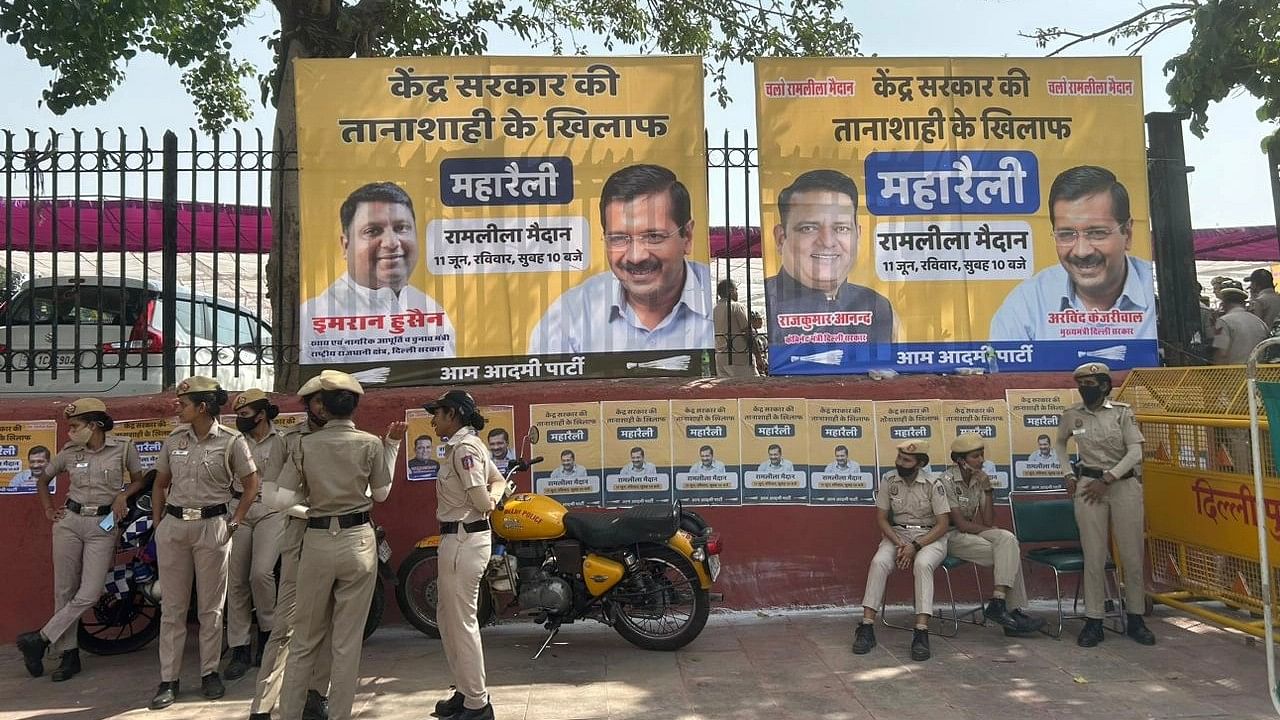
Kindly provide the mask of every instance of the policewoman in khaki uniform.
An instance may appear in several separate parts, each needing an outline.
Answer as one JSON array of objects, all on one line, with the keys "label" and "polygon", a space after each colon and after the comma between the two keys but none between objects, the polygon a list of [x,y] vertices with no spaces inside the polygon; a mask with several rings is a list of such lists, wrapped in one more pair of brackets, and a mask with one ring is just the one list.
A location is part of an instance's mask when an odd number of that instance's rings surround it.
[{"label": "policewoman in khaki uniform", "polygon": [[381,439],[357,429],[351,419],[364,392],[359,383],[346,373],[326,369],[318,377],[318,389],[304,398],[314,431],[299,434],[279,477],[275,491],[266,497],[268,504],[280,511],[305,503],[308,516],[297,571],[294,626],[280,699],[280,715],[284,718],[301,718],[319,649],[328,635],[332,645],[332,665],[328,711],[333,720],[349,719],[357,685],[362,636],[376,580],[377,549],[369,512],[374,501],[384,502],[390,494],[391,478]]},{"label": "policewoman in khaki uniform", "polygon": [[[78,619],[97,602],[103,592],[105,578],[115,559],[119,530],[114,524],[127,514],[127,500],[144,487],[141,464],[135,447],[131,439],[108,434],[114,423],[100,399],[80,399],[63,408],[69,427],[70,440],[48,465],[36,484],[46,519],[53,523],[54,614],[40,630],[21,634],[16,641],[30,674],[36,678],[44,673],[43,657],[50,649],[60,660],[60,666],[51,674],[54,682],[67,680],[81,671],[76,636]],[[54,509],[49,490],[49,480],[64,472],[69,475],[70,485],[64,507]]]},{"label": "policewoman in khaki uniform", "polygon": [[[261,491],[256,497],[246,498],[242,484],[238,479],[233,482],[233,509],[244,503],[250,505],[244,521],[233,535],[229,569],[227,608],[227,642],[231,649],[231,659],[225,670],[226,679],[235,680],[245,675],[253,664],[260,664],[273,623],[277,592],[275,566],[286,515],[267,506],[261,499]],[[262,390],[251,389],[239,394],[233,402],[236,429],[244,435],[257,468],[261,485],[275,481],[284,462],[285,452],[283,437],[272,421],[279,415],[279,408],[271,403]],[[258,648],[256,662],[251,653],[250,625],[256,613],[258,628]]]},{"label": "policewoman in khaki uniform", "polygon": [[195,376],[181,382],[177,388],[180,426],[166,438],[157,459],[153,504],[162,610],[159,643],[161,683],[149,707],[157,710],[171,705],[176,699],[187,629],[186,622],[193,576],[196,582],[203,697],[218,699],[226,692],[217,671],[222,649],[223,609],[226,598],[231,538],[250,508],[243,503],[229,516],[233,480],[240,478],[245,495],[256,496],[259,484],[257,470],[243,435],[218,423],[219,412],[229,397],[213,378]]},{"label": "policewoman in khaki uniform", "polygon": [[913,568],[914,580],[916,620],[911,649],[912,660],[923,661],[931,657],[928,633],[928,622],[933,610],[934,572],[946,557],[950,507],[943,484],[929,471],[929,448],[927,442],[911,440],[898,444],[895,468],[881,482],[876,494],[877,520],[883,537],[870,565],[863,601],[863,619],[855,631],[854,654],[865,654],[875,646],[874,621],[882,600],[888,577],[894,568]]},{"label": "policewoman in khaki uniform", "polygon": [[1155,636],[1144,624],[1142,613],[1145,608],[1143,491],[1141,483],[1141,465],[1144,438],[1128,405],[1108,400],[1112,385],[1109,368],[1099,361],[1080,365],[1073,374],[1083,401],[1066,409],[1060,417],[1056,446],[1059,458],[1067,458],[1067,438],[1074,438],[1080,456],[1075,473],[1068,471],[1065,478],[1068,493],[1075,498],[1074,506],[1084,557],[1084,590],[1087,620],[1077,640],[1080,647],[1093,647],[1104,639],[1105,565],[1109,554],[1108,531],[1111,525],[1125,577],[1126,633],[1142,645],[1155,645]]},{"label": "policewoman in khaki uniform", "polygon": [[487,445],[477,434],[486,424],[470,394],[461,390],[451,390],[423,407],[432,414],[432,426],[440,436],[448,438],[437,482],[437,517],[441,524],[439,563],[437,620],[446,657],[454,682],[454,691],[449,698],[439,701],[435,707],[437,717],[458,720],[491,720],[494,716],[487,692],[483,651],[476,614],[479,585],[491,554],[491,537],[488,515],[503,497],[507,485],[493,462]]},{"label": "policewoman in khaki uniform", "polygon": [[940,476],[951,506],[950,519],[952,529],[948,535],[948,552],[951,556],[987,567],[993,567],[995,588],[992,597],[983,610],[985,617],[1004,627],[1006,635],[1019,635],[1038,630],[1045,620],[1026,615],[1027,597],[1022,571],[1020,544],[1012,532],[995,526],[993,497],[994,491],[990,479],[982,469],[985,458],[984,439],[976,434],[964,434],[954,440],[951,446],[952,465]]}]

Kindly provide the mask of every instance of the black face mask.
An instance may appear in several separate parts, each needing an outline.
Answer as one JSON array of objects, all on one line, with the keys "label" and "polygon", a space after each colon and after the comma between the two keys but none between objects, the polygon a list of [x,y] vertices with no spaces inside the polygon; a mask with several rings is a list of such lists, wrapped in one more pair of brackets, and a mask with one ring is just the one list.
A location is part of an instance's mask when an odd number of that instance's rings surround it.
[{"label": "black face mask", "polygon": [[315,428],[323,427],[327,423],[327,419],[319,416],[315,414],[308,408],[307,412],[306,412],[308,420]]},{"label": "black face mask", "polygon": [[236,415],[235,422],[237,430],[243,433],[249,433],[257,426],[258,422],[257,417],[251,417],[247,418]]},{"label": "black face mask", "polygon": [[919,469],[918,467],[909,469],[901,465],[895,465],[895,469],[899,477],[909,480],[915,477]]},{"label": "black face mask", "polygon": [[1078,389],[1086,405],[1092,405],[1101,401],[1105,394],[1103,386],[1078,386]]}]

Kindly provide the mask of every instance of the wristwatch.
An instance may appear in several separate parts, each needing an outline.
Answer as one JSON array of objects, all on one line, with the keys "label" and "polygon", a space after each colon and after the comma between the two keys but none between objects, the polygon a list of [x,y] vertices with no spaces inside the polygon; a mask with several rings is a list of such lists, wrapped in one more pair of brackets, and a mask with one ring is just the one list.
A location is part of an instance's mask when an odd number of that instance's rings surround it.
[{"label": "wristwatch", "polygon": [[915,550],[917,552],[921,551],[922,547],[920,543],[913,539],[911,543]]},{"label": "wristwatch", "polygon": [[230,533],[234,533],[238,529],[239,523],[233,520],[229,520],[227,523],[227,527]]}]

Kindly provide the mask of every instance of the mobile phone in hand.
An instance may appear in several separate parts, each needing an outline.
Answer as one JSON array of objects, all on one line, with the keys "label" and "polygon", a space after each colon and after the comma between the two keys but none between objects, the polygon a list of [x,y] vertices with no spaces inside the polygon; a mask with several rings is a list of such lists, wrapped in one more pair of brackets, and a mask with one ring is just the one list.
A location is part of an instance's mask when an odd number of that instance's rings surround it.
[{"label": "mobile phone in hand", "polygon": [[104,531],[109,532],[113,530],[115,526],[114,512],[109,512],[99,524]]}]

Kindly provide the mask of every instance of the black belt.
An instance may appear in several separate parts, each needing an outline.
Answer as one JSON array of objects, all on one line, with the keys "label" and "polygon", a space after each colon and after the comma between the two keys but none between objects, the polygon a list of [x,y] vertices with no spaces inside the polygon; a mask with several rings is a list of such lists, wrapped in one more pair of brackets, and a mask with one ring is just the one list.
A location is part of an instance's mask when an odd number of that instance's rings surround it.
[{"label": "black belt", "polygon": [[315,529],[329,529],[331,526],[331,521],[336,518],[340,529],[345,529],[370,523],[370,512],[364,511],[334,516],[312,517],[307,520],[308,528]]},{"label": "black belt", "polygon": [[166,504],[165,512],[170,515],[185,520],[193,520],[206,519],[221,516],[226,514],[228,510],[226,502],[220,504],[199,508],[185,508],[173,505]]},{"label": "black belt", "polygon": [[894,527],[913,530],[927,530],[932,529],[935,525],[911,525],[895,524]]},{"label": "black belt", "polygon": [[[241,499],[245,494],[241,491],[232,490],[232,497],[235,499]],[[261,500],[261,493],[255,496],[254,501],[256,502]]]},{"label": "black belt", "polygon": [[86,506],[74,500],[67,498],[65,505],[66,509],[75,514],[86,516],[104,516],[113,510],[111,505]]},{"label": "black belt", "polygon": [[[1079,466],[1078,469],[1081,476],[1089,477],[1099,479],[1103,478],[1106,471],[1085,466]],[[1127,479],[1135,476],[1135,472],[1131,470],[1116,479],[1120,480]]]},{"label": "black belt", "polygon": [[460,529],[468,533],[475,533],[489,530],[490,526],[487,518],[463,524],[457,521],[441,521],[440,526],[441,534],[452,534],[457,533]]}]

